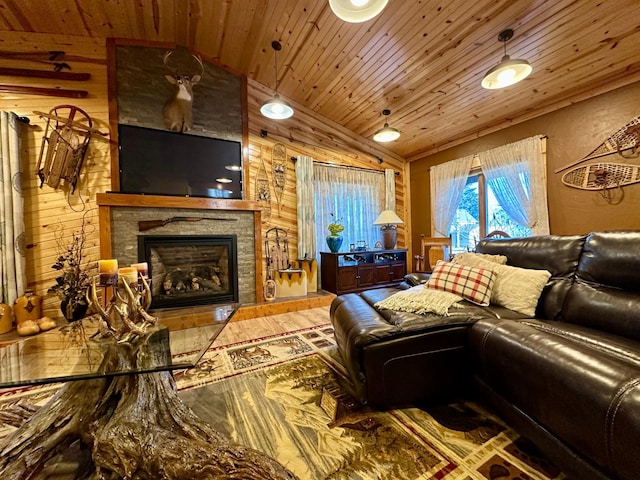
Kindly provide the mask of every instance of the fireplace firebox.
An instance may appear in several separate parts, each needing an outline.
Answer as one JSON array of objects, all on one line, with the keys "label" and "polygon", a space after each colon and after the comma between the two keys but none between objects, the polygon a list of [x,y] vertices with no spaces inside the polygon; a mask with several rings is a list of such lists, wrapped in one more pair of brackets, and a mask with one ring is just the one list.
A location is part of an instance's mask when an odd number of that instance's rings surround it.
[{"label": "fireplace firebox", "polygon": [[220,303],[238,303],[237,235],[197,235],[163,236],[141,235],[138,238],[138,253],[139,261],[148,263],[152,297],[151,308],[167,308]]}]

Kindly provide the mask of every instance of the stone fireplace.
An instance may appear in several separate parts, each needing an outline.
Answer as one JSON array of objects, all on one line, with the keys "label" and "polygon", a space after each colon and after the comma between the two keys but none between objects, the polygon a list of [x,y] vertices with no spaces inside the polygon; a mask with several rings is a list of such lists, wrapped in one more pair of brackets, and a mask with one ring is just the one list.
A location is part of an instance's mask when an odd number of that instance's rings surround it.
[{"label": "stone fireplace", "polygon": [[[261,209],[255,202],[240,200],[228,200],[201,198],[156,196],[150,195],[134,195],[115,193],[101,193],[96,196],[99,207],[100,237],[100,258],[116,258],[122,267],[138,262],[140,258],[138,250],[139,242],[144,242],[144,237],[196,237],[235,236],[236,241],[237,275],[237,302],[244,305],[262,302],[262,252],[261,231]],[[157,226],[151,229],[141,228],[141,222],[151,222]],[[152,279],[152,287],[156,288],[155,279]]]}]

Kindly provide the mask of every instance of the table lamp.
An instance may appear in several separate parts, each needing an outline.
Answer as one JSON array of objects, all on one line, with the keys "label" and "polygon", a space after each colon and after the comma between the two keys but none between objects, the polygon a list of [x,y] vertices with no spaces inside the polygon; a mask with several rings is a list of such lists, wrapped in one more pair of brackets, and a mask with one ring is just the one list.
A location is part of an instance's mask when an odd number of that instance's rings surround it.
[{"label": "table lamp", "polygon": [[380,226],[383,233],[383,249],[391,249],[395,248],[397,237],[397,225],[400,225],[404,223],[393,210],[383,210],[373,223],[373,225]]}]

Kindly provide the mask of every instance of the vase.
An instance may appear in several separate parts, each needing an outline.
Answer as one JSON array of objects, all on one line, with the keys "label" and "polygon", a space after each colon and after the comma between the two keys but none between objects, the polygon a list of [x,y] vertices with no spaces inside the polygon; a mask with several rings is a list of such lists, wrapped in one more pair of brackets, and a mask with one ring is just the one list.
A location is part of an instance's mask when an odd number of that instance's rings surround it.
[{"label": "vase", "polygon": [[12,314],[12,310],[10,305],[2,303],[0,306],[0,334],[7,333],[11,331],[13,327]]},{"label": "vase", "polygon": [[61,300],[60,308],[65,319],[70,322],[77,321],[84,318],[88,308],[88,304],[85,302],[78,302],[69,306],[69,299]]},{"label": "vase", "polygon": [[19,324],[25,321],[35,321],[42,317],[42,297],[34,293],[33,290],[26,290],[24,295],[15,300],[13,308],[16,319],[16,323]]},{"label": "vase", "polygon": [[334,253],[339,251],[343,241],[343,237],[341,236],[336,236],[330,235],[326,237],[326,242],[331,252],[335,252]]}]

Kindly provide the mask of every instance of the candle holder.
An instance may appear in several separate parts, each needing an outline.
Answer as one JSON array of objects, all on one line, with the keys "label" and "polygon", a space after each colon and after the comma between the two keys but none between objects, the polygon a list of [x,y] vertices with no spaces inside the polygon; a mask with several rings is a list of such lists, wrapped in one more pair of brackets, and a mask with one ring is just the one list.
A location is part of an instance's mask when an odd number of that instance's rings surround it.
[{"label": "candle holder", "polygon": [[[151,303],[151,292],[150,287],[145,278],[137,273],[137,269],[131,268],[132,272],[127,271],[119,272],[119,283],[113,287],[113,296],[106,306],[102,306],[98,298],[97,290],[98,286],[94,278],[91,287],[89,300],[101,319],[100,328],[101,335],[115,335],[120,342],[130,341],[136,337],[145,333],[148,327],[156,325],[158,321],[156,317],[150,315],[147,311]],[[139,278],[143,289],[139,289],[138,284]]]}]

